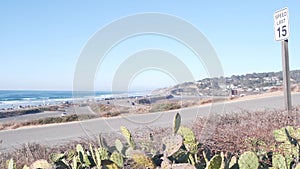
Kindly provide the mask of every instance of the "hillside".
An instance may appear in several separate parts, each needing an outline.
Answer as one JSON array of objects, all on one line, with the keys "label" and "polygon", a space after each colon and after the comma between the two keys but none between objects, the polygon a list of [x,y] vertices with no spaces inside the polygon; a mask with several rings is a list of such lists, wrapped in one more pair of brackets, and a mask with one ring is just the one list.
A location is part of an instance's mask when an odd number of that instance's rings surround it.
[{"label": "hillside", "polygon": [[[188,82],[169,87],[156,90],[151,93],[155,95],[166,94],[189,96],[228,96],[231,90],[237,90],[239,95],[248,95],[279,90],[282,88],[283,82],[282,71],[278,72],[256,73],[241,75],[233,75],[230,77],[211,78],[207,78],[193,82]],[[290,72],[290,78],[292,86],[300,83],[300,70],[294,70]],[[295,90],[300,90],[297,88],[292,88]]]}]

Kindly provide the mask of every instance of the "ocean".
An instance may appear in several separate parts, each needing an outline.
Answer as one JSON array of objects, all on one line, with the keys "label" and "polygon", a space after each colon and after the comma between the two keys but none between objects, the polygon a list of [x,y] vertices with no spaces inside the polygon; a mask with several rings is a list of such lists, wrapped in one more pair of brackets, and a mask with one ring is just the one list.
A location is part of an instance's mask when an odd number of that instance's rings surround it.
[{"label": "ocean", "polygon": [[20,106],[24,107],[29,106],[34,106],[51,105],[60,104],[63,102],[71,102],[75,99],[89,99],[91,98],[100,100],[105,98],[116,97],[116,95],[121,96],[135,96],[145,95],[149,92],[123,92],[113,93],[109,91],[82,92],[64,91],[40,91],[18,90],[0,90],[0,109],[11,109],[16,108]]}]

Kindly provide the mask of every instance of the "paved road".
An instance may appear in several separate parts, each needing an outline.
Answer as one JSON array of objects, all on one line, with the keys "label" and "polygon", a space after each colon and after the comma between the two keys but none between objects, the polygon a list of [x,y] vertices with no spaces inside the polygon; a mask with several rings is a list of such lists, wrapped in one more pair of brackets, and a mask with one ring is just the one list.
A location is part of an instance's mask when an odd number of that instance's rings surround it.
[{"label": "paved road", "polygon": [[[39,142],[45,144],[53,145],[53,144],[80,137],[88,137],[96,135],[100,133],[118,132],[121,125],[123,125],[131,129],[148,126],[171,126],[175,113],[179,111],[181,114],[183,122],[188,125],[198,116],[211,116],[218,113],[229,112],[242,112],[242,110],[252,111],[268,109],[284,109],[284,100],[283,96],[277,96],[275,97],[270,97],[252,100],[242,101],[236,101],[225,103],[220,103],[211,105],[207,105],[198,107],[188,108],[174,111],[153,113],[145,114],[115,117],[107,119],[95,119],[79,122],[74,122],[63,124],[56,124],[44,126],[28,128],[23,128],[12,130],[0,131],[0,139],[4,143],[0,146],[0,150],[6,150],[24,143],[31,142]],[[300,105],[300,94],[292,94],[293,105]]]}]

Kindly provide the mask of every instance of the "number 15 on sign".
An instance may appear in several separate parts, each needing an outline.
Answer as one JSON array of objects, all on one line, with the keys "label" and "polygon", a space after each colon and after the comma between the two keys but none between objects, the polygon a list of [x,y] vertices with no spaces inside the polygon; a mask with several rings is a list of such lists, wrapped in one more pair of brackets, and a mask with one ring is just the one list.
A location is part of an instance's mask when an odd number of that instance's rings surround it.
[{"label": "number 15 on sign", "polygon": [[280,41],[285,40],[289,38],[290,31],[289,30],[289,17],[288,8],[284,8],[284,9],[279,10],[274,13],[274,27],[275,39],[276,41]]}]

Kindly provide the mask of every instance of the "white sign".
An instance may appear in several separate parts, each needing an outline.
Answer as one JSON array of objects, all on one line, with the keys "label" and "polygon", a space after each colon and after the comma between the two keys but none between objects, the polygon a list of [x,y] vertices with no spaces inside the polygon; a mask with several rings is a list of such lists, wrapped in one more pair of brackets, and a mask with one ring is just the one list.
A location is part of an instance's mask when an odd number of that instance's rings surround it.
[{"label": "white sign", "polygon": [[274,13],[274,25],[275,39],[276,41],[280,41],[288,39],[289,37],[290,32],[289,27],[289,19],[288,8],[284,8],[284,9],[279,10]]}]

